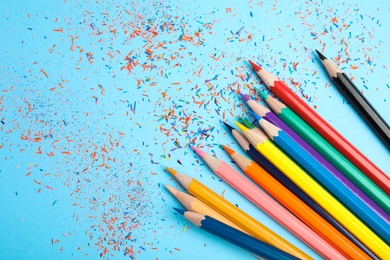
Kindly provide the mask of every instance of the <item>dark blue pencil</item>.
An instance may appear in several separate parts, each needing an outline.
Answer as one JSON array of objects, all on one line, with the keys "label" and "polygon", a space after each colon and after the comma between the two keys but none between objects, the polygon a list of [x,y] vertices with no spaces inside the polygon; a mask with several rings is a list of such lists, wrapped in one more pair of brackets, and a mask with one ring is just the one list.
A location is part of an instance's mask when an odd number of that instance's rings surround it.
[{"label": "dark blue pencil", "polygon": [[271,139],[280,147],[293,159],[300,165],[315,179],[346,207],[354,214],[358,217],[379,236],[388,243],[390,243],[390,225],[377,214],[354,193],[340,182],[335,175],[334,175],[318,161],[308,152],[286,133],[281,129],[269,122],[265,119],[253,114],[260,125]]},{"label": "dark blue pencil", "polygon": [[[305,193],[294,183],[287,177],[281,172],[262,155],[250,144],[242,134],[227,123],[223,122],[245,152],[257,163],[272,176],[293,193],[306,204],[322,217],[335,228],[352,242],[373,259],[379,259],[376,255],[371,252],[368,248],[357,239],[346,229],[330,215],[312,199]],[[253,128],[254,126],[244,119],[240,118],[241,121],[249,128]]]},{"label": "dark blue pencil", "polygon": [[262,258],[273,260],[282,260],[299,259],[281,250],[274,247],[255,238],[219,221],[209,216],[200,214],[195,212],[183,210],[183,209],[174,208],[177,212],[181,214],[195,225],[208,232],[213,234],[246,250]]}]

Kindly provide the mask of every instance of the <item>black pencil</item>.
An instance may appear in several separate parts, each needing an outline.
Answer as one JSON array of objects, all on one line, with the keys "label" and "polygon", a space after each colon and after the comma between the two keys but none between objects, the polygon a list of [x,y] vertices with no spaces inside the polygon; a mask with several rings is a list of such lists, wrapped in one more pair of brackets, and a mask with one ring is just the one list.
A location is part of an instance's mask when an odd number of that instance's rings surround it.
[{"label": "black pencil", "polygon": [[316,51],[328,73],[332,81],[336,86],[342,94],[363,119],[371,128],[385,145],[390,151],[390,128],[387,123],[363,95],[347,75],[343,72],[337,67],[321,53],[317,49]]}]

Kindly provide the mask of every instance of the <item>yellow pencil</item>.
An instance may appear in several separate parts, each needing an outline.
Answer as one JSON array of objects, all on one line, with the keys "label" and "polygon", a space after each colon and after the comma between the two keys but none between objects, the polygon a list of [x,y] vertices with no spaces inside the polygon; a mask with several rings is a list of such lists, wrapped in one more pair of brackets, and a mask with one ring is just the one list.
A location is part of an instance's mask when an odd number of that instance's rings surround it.
[{"label": "yellow pencil", "polygon": [[357,238],[369,248],[378,256],[383,259],[390,259],[390,247],[356,217],[351,213],[337,200],[331,195],[315,181],[302,169],[286,155],[282,152],[267,138],[258,135],[238,122],[236,122],[237,126],[241,129],[248,140],[257,150],[305,192],[331,215],[337,220]]},{"label": "yellow pencil", "polygon": [[301,259],[313,259],[296,247],[250,216],[223,198],[201,183],[195,179],[167,167],[167,169],[176,179],[182,186],[185,189],[191,194],[240,227],[252,236],[277,248]]}]

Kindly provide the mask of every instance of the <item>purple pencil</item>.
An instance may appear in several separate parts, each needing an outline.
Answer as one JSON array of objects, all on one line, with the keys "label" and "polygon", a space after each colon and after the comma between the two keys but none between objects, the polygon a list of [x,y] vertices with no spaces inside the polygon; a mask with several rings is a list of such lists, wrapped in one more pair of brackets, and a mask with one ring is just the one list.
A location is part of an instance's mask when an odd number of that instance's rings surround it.
[{"label": "purple pencil", "polygon": [[[256,115],[265,119],[280,128],[305,150],[315,159],[320,163],[333,175],[374,211],[379,216],[389,224],[390,224],[390,216],[385,212],[374,202],[369,198],[358,188],[341,173],[321,155],[299,136],[289,127],[276,116],[272,111],[251,99],[245,94],[239,93],[244,100],[254,113],[254,117]],[[263,93],[259,90],[256,90],[261,94]]]}]

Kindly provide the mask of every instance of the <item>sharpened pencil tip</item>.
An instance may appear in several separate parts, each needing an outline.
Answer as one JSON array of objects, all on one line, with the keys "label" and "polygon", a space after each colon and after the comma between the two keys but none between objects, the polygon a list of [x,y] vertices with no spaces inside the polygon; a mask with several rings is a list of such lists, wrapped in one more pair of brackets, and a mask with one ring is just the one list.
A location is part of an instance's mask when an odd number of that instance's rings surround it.
[{"label": "sharpened pencil tip", "polygon": [[317,54],[321,60],[327,59],[323,54],[316,49],[317,50],[315,50]]},{"label": "sharpened pencil tip", "polygon": [[248,129],[248,128],[236,121],[235,122],[235,123],[241,131],[247,131]]},{"label": "sharpened pencil tip", "polygon": [[194,146],[191,146],[191,147],[195,152],[195,153],[201,157],[204,157],[202,156],[206,153],[205,152]]},{"label": "sharpened pencil tip", "polygon": [[248,60],[248,61],[251,65],[254,70],[257,71],[261,70],[260,66],[259,66],[251,61],[252,60]]},{"label": "sharpened pencil tip", "polygon": [[228,153],[229,155],[233,155],[231,154],[235,153],[235,151],[224,145],[220,145],[222,149]]},{"label": "sharpened pencil tip", "polygon": [[226,127],[227,127],[230,132],[231,132],[236,129],[234,129],[234,128],[225,122],[223,122]]},{"label": "sharpened pencil tip", "polygon": [[249,121],[245,119],[240,117],[241,118],[239,118],[242,124],[249,129],[255,128],[254,127]]},{"label": "sharpened pencil tip", "polygon": [[256,88],[256,90],[260,95],[263,100],[266,100],[268,97],[268,95],[263,91],[258,88]]},{"label": "sharpened pencil tip", "polygon": [[186,211],[186,210],[173,207],[173,209],[177,211],[179,214],[184,215],[184,214]]},{"label": "sharpened pencil tip", "polygon": [[249,96],[240,92],[239,93],[239,94],[246,103],[249,99],[250,101],[250,98],[248,97]]},{"label": "sharpened pencil tip", "polygon": [[258,121],[260,121],[262,118],[252,111],[250,111],[251,115]]},{"label": "sharpened pencil tip", "polygon": [[173,169],[169,167],[166,167],[166,170],[173,176],[177,175],[176,174],[176,170]]}]

